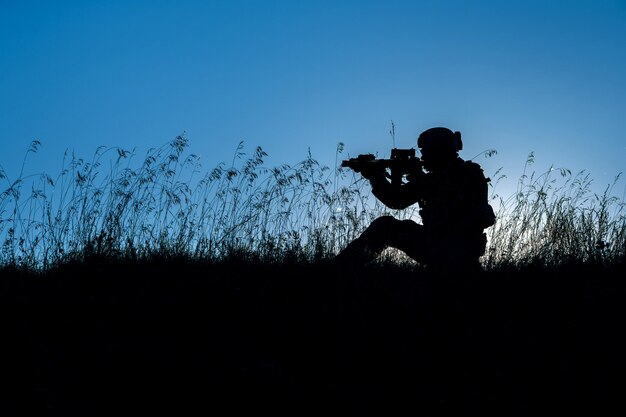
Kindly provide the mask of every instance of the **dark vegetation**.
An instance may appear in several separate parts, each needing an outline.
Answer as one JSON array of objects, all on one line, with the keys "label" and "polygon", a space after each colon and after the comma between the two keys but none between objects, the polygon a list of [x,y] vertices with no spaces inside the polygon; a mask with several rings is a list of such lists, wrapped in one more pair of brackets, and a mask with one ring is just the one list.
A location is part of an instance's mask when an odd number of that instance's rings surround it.
[{"label": "dark vegetation", "polygon": [[[72,157],[57,179],[41,173],[12,180],[0,170],[8,188],[0,196],[2,343],[2,415],[233,415],[472,415],[547,416],[571,414],[610,415],[623,413],[622,400],[626,367],[625,234],[623,199],[612,197],[613,187],[600,196],[591,193],[589,176],[556,169],[539,176],[524,174],[511,198],[498,197],[496,172],[492,197],[498,209],[498,223],[490,230],[483,271],[470,274],[436,274],[391,251],[371,266],[333,265],[331,257],[385,210],[368,195],[367,188],[340,170],[320,166],[311,156],[296,166],[265,168],[261,148],[246,160],[241,146],[229,168],[221,165],[202,177],[197,158],[183,155],[188,143],[183,136],[150,153],[138,168],[131,167],[132,153],[121,149],[99,150],[91,163]],[[114,152],[108,175],[101,177],[102,159]],[[395,216],[418,216],[409,210]]]}]

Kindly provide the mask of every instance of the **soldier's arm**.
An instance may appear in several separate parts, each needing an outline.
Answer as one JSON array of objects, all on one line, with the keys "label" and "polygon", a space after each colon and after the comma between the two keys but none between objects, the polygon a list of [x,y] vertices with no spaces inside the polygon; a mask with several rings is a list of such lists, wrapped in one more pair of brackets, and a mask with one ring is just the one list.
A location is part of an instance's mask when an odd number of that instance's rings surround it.
[{"label": "soldier's arm", "polygon": [[404,209],[418,202],[421,197],[418,182],[417,178],[405,184],[399,185],[392,185],[384,174],[381,176],[377,176],[369,179],[372,187],[372,194],[386,206],[392,209]]}]

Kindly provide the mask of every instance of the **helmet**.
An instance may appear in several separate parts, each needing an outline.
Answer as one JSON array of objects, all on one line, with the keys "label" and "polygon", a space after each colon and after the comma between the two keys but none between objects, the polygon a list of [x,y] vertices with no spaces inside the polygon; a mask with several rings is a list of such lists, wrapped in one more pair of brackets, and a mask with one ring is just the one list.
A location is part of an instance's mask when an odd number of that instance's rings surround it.
[{"label": "helmet", "polygon": [[434,127],[429,129],[428,129],[421,133],[418,138],[417,144],[419,148],[426,148],[434,150],[456,152],[462,149],[461,133],[457,131],[454,132],[447,128],[443,127]]}]

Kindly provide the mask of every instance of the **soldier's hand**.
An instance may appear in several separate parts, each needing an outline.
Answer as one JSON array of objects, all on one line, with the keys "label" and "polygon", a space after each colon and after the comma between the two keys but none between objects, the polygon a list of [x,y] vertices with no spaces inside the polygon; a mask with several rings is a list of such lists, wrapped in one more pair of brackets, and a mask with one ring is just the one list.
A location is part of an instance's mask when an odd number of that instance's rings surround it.
[{"label": "soldier's hand", "polygon": [[365,167],[361,170],[361,174],[365,179],[372,180],[382,179],[386,178],[385,171],[386,170],[379,168],[381,167],[372,166],[374,167]]},{"label": "soldier's hand", "polygon": [[426,174],[421,170],[415,170],[413,171],[408,173],[407,177],[407,181],[410,182],[416,182],[423,181],[424,178]]}]

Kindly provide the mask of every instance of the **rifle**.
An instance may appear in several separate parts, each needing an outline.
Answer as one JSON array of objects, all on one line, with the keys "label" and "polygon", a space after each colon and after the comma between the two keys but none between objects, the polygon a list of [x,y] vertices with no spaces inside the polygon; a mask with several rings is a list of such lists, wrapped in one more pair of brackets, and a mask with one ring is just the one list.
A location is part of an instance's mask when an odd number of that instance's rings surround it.
[{"label": "rifle", "polygon": [[365,154],[361,154],[354,158],[347,159],[342,161],[341,166],[349,168],[358,173],[365,169],[368,170],[377,170],[384,171],[387,176],[391,181],[391,185],[401,185],[405,175],[411,174],[422,171],[423,164],[420,158],[415,155],[415,149],[404,149],[392,148],[390,159],[378,159],[371,153]]}]

